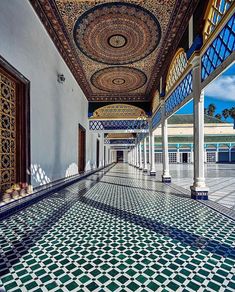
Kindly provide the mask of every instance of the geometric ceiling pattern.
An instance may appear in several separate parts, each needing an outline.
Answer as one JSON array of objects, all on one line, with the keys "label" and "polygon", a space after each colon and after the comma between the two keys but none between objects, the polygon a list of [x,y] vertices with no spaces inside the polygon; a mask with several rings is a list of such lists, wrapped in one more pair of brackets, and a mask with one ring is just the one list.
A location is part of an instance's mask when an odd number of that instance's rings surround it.
[{"label": "geometric ceiling pattern", "polygon": [[111,120],[117,119],[121,119],[125,120],[128,119],[145,119],[148,117],[143,109],[139,108],[138,107],[126,104],[119,104],[115,103],[110,105],[104,106],[95,110],[91,119],[113,119]]},{"label": "geometric ceiling pattern", "polygon": [[135,0],[115,2],[111,0],[107,1],[101,0],[29,0],[84,93],[89,101],[150,101],[156,91],[161,75],[166,71],[188,22],[199,0]]},{"label": "geometric ceiling pattern", "polygon": [[100,70],[93,74],[91,78],[91,82],[93,86],[101,90],[109,92],[114,92],[112,91],[123,93],[129,92],[137,89],[143,87],[147,80],[146,76],[143,72],[138,69],[133,68],[124,66],[115,66],[111,67]]},{"label": "geometric ceiling pattern", "polygon": [[156,17],[147,10],[140,6],[135,4],[119,2],[112,2],[96,6],[81,15],[77,20],[73,31],[74,39],[78,48],[89,58],[101,63],[113,65],[120,65],[129,64],[140,60],[144,58],[154,51],[159,43],[161,36],[161,30],[160,25]]}]

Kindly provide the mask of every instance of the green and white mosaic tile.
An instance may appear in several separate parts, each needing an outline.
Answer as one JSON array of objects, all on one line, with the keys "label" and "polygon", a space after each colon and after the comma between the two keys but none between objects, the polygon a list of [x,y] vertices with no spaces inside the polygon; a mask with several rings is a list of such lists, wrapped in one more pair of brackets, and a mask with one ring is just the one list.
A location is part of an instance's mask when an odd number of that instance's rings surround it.
[{"label": "green and white mosaic tile", "polygon": [[1,276],[0,281],[2,288],[6,291],[105,291],[147,291],[235,291],[235,222],[202,204],[185,197],[181,197],[175,190],[144,175],[139,171],[126,165],[117,165],[104,175],[93,175],[84,180],[64,189],[0,222],[0,245],[1,257],[0,270]]}]

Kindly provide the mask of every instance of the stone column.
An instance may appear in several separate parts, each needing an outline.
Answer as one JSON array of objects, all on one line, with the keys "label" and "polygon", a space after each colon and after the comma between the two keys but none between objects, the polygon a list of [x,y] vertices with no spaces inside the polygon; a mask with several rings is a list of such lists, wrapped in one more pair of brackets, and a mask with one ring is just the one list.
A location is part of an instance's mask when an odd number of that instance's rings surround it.
[{"label": "stone column", "polygon": [[180,151],[180,147],[181,146],[177,145],[177,154],[176,152],[177,157],[177,161],[176,161],[178,165],[180,162],[180,153],[179,149]]},{"label": "stone column", "polygon": [[230,144],[229,149],[229,163],[233,162],[232,161],[232,147]]},{"label": "stone column", "polygon": [[100,155],[99,167],[103,167],[104,165],[104,159],[105,161],[104,152],[104,133],[101,133],[100,136],[100,151],[99,155]]},{"label": "stone column", "polygon": [[209,189],[206,185],[205,181],[204,166],[204,91],[201,91],[200,56],[195,56],[192,62],[193,66],[193,76],[192,80],[193,84],[194,113],[194,179],[193,186],[191,186],[191,198],[199,200],[208,200],[208,193]]},{"label": "stone column", "polygon": [[133,149],[134,161],[134,166],[135,168],[137,164],[136,159],[136,147],[135,145]]},{"label": "stone column", "polygon": [[142,170],[143,168],[142,156],[142,152],[141,141],[139,143],[139,169]]},{"label": "stone column", "polygon": [[190,163],[193,163],[194,161],[194,156],[193,145],[191,145],[191,159]]},{"label": "stone column", "polygon": [[215,156],[216,164],[219,160],[219,144],[217,144],[216,149],[216,158]]},{"label": "stone column", "polygon": [[156,175],[155,162],[155,155],[154,150],[155,146],[154,139],[154,135],[152,129],[150,129],[149,136],[149,142],[150,158],[150,176],[154,176]]},{"label": "stone column", "polygon": [[138,150],[138,144],[136,144],[136,167],[139,168],[139,150],[138,152],[139,148]]},{"label": "stone column", "polygon": [[165,118],[165,114],[164,105],[162,108],[162,142],[163,160],[163,167],[162,182],[165,183],[171,183],[171,178],[169,170],[169,160],[168,141],[168,128],[167,119]]},{"label": "stone column", "polygon": [[148,172],[147,161],[147,148],[146,141],[147,143],[147,139],[145,136],[143,143],[144,157],[144,158],[143,172]]},{"label": "stone column", "polygon": [[207,152],[205,146],[204,149],[204,162],[207,163]]}]

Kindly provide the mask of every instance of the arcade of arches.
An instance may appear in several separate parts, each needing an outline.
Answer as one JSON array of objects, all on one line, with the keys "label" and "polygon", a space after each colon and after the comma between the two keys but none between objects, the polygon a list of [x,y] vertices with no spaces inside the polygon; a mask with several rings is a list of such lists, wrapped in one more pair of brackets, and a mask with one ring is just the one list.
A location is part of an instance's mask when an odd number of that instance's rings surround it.
[{"label": "arcade of arches", "polygon": [[[235,0],[229,0],[137,0],[110,1],[76,0],[0,0],[0,226],[0,291],[105,291],[147,291],[235,291],[235,201],[229,205],[225,198],[231,197],[235,200],[234,174],[235,150],[235,127],[230,123],[205,114],[205,91],[223,72],[232,66],[235,60]],[[193,114],[175,114],[189,102],[193,102]]]}]

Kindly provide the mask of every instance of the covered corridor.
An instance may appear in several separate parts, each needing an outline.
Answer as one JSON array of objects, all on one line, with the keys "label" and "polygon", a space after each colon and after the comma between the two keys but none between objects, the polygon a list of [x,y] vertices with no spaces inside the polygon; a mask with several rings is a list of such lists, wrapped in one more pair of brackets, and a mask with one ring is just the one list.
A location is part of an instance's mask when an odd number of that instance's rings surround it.
[{"label": "covered corridor", "polygon": [[[0,292],[62,292],[66,291],[83,292],[150,292],[235,291],[235,221],[234,198],[235,114],[235,0],[120,0],[0,0]],[[209,105],[208,88],[214,84],[213,95],[220,91],[220,106]],[[229,163],[228,169],[217,167],[217,163]],[[220,185],[219,194],[214,182]]]},{"label": "covered corridor", "polygon": [[1,221],[1,280],[6,291],[121,291],[235,291],[235,250],[234,246],[235,234],[235,225],[234,221],[200,202],[192,200],[173,188],[160,182],[125,164],[120,163],[92,175],[81,181],[50,195],[39,202]]}]

